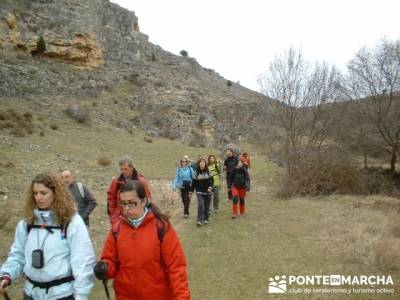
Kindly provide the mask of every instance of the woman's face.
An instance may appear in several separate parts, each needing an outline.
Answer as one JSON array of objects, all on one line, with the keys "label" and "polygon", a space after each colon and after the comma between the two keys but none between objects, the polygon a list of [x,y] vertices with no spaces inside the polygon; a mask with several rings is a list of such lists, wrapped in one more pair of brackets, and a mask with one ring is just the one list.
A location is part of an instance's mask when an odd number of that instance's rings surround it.
[{"label": "woman's face", "polygon": [[184,167],[188,165],[188,161],[186,159],[182,159],[180,163],[182,167]]},{"label": "woman's face", "polygon": [[212,156],[210,156],[210,160],[209,158],[211,164],[215,162],[215,158]]},{"label": "woman's face", "polygon": [[34,183],[32,188],[32,192],[34,197],[34,199],[38,208],[43,210],[51,208],[52,203],[53,205],[54,199],[54,192],[43,184],[38,183]]},{"label": "woman's face", "polygon": [[200,170],[201,168],[202,170],[205,169],[206,164],[204,160],[201,160],[199,163]]},{"label": "woman's face", "polygon": [[237,168],[240,168],[244,166],[242,161],[240,159],[237,164]]},{"label": "woman's face", "polygon": [[121,193],[120,194],[120,198],[119,203],[118,203],[122,210],[122,214],[126,217],[130,219],[136,219],[142,216],[144,212],[145,203],[140,200],[137,196],[135,191],[129,191]]}]

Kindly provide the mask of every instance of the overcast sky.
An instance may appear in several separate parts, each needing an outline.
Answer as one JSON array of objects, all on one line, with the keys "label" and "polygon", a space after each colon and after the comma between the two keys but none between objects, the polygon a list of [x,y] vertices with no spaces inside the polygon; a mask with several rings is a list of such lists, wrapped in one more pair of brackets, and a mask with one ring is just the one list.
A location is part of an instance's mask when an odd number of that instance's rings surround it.
[{"label": "overcast sky", "polygon": [[110,0],[132,11],[138,16],[140,30],[149,36],[150,41],[175,54],[184,49],[204,67],[213,69],[229,80],[236,82],[240,81],[242,85],[255,90],[259,90],[256,79],[259,74],[265,72],[276,54],[282,53],[291,46],[302,49],[304,55],[309,61],[324,60],[335,65],[344,70],[347,63],[361,46],[373,46],[380,38],[400,39],[400,0],[245,0],[204,0],[200,1],[188,0]]}]

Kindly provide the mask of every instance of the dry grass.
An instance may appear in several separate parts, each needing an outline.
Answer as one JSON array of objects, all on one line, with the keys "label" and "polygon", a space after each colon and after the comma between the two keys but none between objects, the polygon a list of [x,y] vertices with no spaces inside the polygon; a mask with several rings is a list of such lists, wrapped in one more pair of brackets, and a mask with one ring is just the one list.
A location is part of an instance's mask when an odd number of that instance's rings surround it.
[{"label": "dry grass", "polygon": [[32,134],[34,130],[33,121],[33,116],[31,112],[19,112],[13,109],[9,108],[5,110],[0,110],[0,130],[5,129],[10,129],[9,133],[15,136],[20,137],[24,137],[26,133]]},{"label": "dry grass", "polygon": [[[334,196],[321,198],[316,201],[303,198],[296,198],[286,201],[276,199],[275,194],[278,183],[277,174],[283,170],[265,162],[263,154],[253,157],[252,178],[252,191],[247,198],[248,216],[234,220],[230,218],[231,206],[226,197],[226,189],[222,192],[220,213],[212,216],[210,225],[199,228],[195,227],[196,199],[192,198],[190,219],[181,219],[181,210],[172,210],[180,207],[180,201],[175,201],[175,206],[168,206],[165,199],[161,207],[170,210],[174,215],[172,221],[183,243],[188,263],[188,270],[193,300],[213,299],[217,300],[278,299],[377,299],[359,295],[340,297],[324,297],[320,295],[293,295],[286,297],[268,295],[266,288],[268,277],[279,274],[303,274],[307,275],[336,274],[389,274],[393,276],[397,294],[383,299],[398,299],[400,276],[395,262],[400,223],[390,221],[398,217],[395,212],[396,199],[377,197]],[[130,135],[125,131],[116,131],[106,126],[89,126],[84,130],[76,122],[60,120],[60,124],[68,133],[67,140],[54,137],[58,134],[50,131],[38,141],[36,136],[28,136],[16,147],[14,143],[0,145],[0,157],[11,152],[20,167],[0,174],[0,186],[8,189],[7,195],[13,195],[13,199],[5,200],[0,196],[0,204],[10,219],[0,229],[0,257],[3,262],[12,242],[15,227],[21,216],[24,198],[24,190],[34,174],[50,167],[57,170],[68,164],[69,168],[80,171],[79,177],[92,191],[97,198],[99,204],[91,217],[91,235],[98,258],[109,226],[104,198],[112,177],[118,174],[118,167],[100,168],[93,158],[106,157],[115,162],[125,154],[132,156],[135,166],[151,183],[155,201],[161,201],[161,191],[166,190],[174,175],[180,156],[195,157],[199,154],[220,154],[218,150],[188,147],[180,142],[163,139],[154,139],[153,143],[144,142],[145,133],[140,132]],[[98,280],[89,299],[105,299],[104,289]],[[21,281],[13,283],[10,293],[12,299],[20,299],[22,287]],[[25,144],[51,145],[46,151],[25,151]],[[67,163],[59,158],[64,156],[74,158]],[[126,117],[123,110],[114,112]],[[247,144],[246,152],[255,153],[251,150]],[[162,179],[163,184],[159,184],[157,179]],[[21,172],[22,165],[27,172]],[[98,109],[104,105],[99,102]],[[0,210],[0,221],[3,216]]]},{"label": "dry grass", "polygon": [[149,143],[153,143],[153,139],[149,137],[145,136],[144,138],[144,142]]}]

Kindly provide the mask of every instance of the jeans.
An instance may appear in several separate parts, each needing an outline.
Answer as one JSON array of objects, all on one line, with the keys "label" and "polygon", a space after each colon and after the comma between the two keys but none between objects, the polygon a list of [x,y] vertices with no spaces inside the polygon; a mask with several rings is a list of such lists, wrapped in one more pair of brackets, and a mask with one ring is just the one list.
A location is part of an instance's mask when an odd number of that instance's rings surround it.
[{"label": "jeans", "polygon": [[201,222],[202,224],[206,219],[208,222],[209,218],[209,211],[211,199],[211,195],[210,193],[206,194],[202,194],[198,193],[195,195],[197,196],[198,206],[197,222]]},{"label": "jeans", "polygon": [[220,187],[213,187],[213,207],[214,211],[217,211],[219,208],[220,192]]},{"label": "jeans", "polygon": [[190,198],[189,195],[190,189],[180,189],[182,202],[184,207],[184,215],[189,215]]}]

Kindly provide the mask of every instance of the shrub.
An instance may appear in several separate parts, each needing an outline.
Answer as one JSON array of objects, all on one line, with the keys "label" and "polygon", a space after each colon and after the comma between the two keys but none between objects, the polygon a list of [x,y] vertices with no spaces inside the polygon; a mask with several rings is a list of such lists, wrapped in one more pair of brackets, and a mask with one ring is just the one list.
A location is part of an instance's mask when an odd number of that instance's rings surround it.
[{"label": "shrub", "polygon": [[0,110],[0,129],[13,129],[9,132],[16,136],[23,137],[27,133],[31,134],[33,132],[32,113],[29,112],[21,113],[9,108],[6,111]]},{"label": "shrub", "polygon": [[46,134],[42,131],[38,134],[42,137],[46,136],[44,135]]},{"label": "shrub", "polygon": [[98,157],[97,163],[100,165],[104,167],[109,166],[112,162],[109,158],[105,157],[100,157],[99,159]]},{"label": "shrub", "polygon": [[31,120],[32,120],[33,116],[31,112],[25,112],[23,115],[24,119],[28,121]]},{"label": "shrub", "polygon": [[88,123],[90,119],[90,111],[88,108],[79,106],[80,105],[73,105],[65,110],[65,113],[70,117],[77,121],[79,123]]},{"label": "shrub", "polygon": [[46,44],[44,39],[42,35],[40,35],[37,41],[36,45],[36,49],[35,49],[31,51],[32,56],[40,56],[44,54],[46,50]]},{"label": "shrub", "polygon": [[11,131],[10,133],[15,136],[19,137],[23,137],[25,136],[25,132],[23,128],[19,127],[14,127]]},{"label": "shrub", "polygon": [[230,87],[232,86],[232,83],[229,79],[227,82],[227,86]]},{"label": "shrub", "polygon": [[314,196],[322,194],[327,195],[334,193],[344,194],[351,193],[362,193],[365,191],[361,173],[356,166],[355,162],[352,161],[350,154],[342,149],[333,147],[320,150],[296,153],[295,157],[289,158],[292,163],[292,167],[283,180],[281,189],[278,193],[281,197],[297,194],[310,196]]},{"label": "shrub", "polygon": [[149,137],[145,136],[144,139],[145,142],[147,143],[151,143],[154,141]]},{"label": "shrub", "polygon": [[14,169],[16,165],[14,161],[8,160],[7,160],[3,162],[0,161],[0,166],[7,168],[13,169],[13,167]]},{"label": "shrub", "polygon": [[56,130],[60,128],[59,127],[56,123],[52,123],[50,126],[50,127],[52,130]]},{"label": "shrub", "polygon": [[180,53],[181,56],[186,57],[188,56],[188,52],[185,50],[181,50]]},{"label": "shrub", "polygon": [[4,121],[6,122],[1,122],[0,125],[0,129],[13,128],[14,128],[15,125],[16,124],[10,121]]}]

